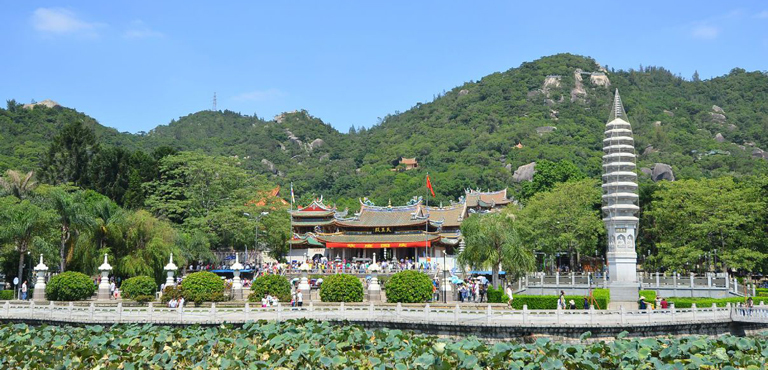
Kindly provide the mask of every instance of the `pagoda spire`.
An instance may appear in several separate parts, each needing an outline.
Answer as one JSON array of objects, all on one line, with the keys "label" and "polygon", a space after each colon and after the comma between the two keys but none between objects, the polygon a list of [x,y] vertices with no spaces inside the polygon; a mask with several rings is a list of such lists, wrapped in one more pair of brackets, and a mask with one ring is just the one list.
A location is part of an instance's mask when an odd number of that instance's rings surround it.
[{"label": "pagoda spire", "polygon": [[612,107],[611,113],[609,117],[608,122],[610,122],[616,119],[621,119],[627,122],[629,121],[622,103],[618,88],[615,90],[614,101]]}]

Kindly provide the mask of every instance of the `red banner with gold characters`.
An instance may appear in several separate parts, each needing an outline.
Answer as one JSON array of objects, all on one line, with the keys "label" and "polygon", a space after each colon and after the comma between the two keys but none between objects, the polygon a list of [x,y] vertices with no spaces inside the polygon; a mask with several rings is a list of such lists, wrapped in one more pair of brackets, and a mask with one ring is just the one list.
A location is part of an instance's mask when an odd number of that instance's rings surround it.
[{"label": "red banner with gold characters", "polygon": [[409,242],[387,243],[340,243],[332,242],[326,243],[326,248],[353,248],[366,249],[389,248],[399,248],[416,247],[420,247],[431,246],[431,241],[420,241],[418,242]]}]

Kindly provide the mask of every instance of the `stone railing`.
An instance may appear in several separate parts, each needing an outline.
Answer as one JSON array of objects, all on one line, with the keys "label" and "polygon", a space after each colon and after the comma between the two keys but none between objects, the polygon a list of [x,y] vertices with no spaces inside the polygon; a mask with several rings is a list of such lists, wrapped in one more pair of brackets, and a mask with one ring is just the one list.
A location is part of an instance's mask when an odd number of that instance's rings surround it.
[{"label": "stone railing", "polygon": [[[669,325],[697,323],[718,323],[731,322],[734,315],[741,321],[749,321],[745,309],[726,307],[713,307],[684,309],[642,310],[530,310],[525,308],[518,310],[492,305],[480,305],[472,306],[450,305],[352,304],[309,304],[303,307],[285,307],[281,305],[263,308],[246,303],[214,304],[208,307],[194,307],[170,308],[155,305],[141,306],[124,305],[120,302],[83,305],[71,303],[59,303],[39,304],[6,301],[0,308],[0,320],[33,320],[68,323],[110,324],[119,323],[193,324],[241,323],[254,320],[269,320],[310,319],[326,321],[380,322],[511,327],[599,327]],[[765,318],[768,311],[764,305],[748,312],[761,313],[754,318]]]}]

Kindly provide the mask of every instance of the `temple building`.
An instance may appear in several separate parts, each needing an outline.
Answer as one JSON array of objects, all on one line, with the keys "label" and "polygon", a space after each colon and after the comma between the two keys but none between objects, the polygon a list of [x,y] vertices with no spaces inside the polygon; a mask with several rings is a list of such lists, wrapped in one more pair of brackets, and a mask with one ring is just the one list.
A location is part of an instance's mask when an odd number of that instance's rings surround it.
[{"label": "temple building", "polygon": [[415,197],[404,206],[377,206],[367,198],[360,200],[360,211],[348,216],[346,211],[340,212],[335,208],[323,204],[322,199],[315,200],[310,205],[291,211],[292,236],[289,242],[291,247],[288,260],[303,260],[304,256],[311,258],[325,257],[330,260],[369,261],[375,252],[378,258],[419,260],[437,258],[456,255],[462,238],[460,226],[464,219],[474,213],[483,213],[498,210],[511,202],[506,196],[506,189],[498,192],[483,192],[467,190],[467,197],[446,207],[441,206],[425,206],[421,197]]}]

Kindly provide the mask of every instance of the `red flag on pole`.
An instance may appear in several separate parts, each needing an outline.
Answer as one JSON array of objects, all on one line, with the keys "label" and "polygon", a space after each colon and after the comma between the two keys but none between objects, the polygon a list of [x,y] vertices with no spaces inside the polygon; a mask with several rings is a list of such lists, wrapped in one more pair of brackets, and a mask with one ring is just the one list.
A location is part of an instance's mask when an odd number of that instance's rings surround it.
[{"label": "red flag on pole", "polygon": [[426,177],[426,183],[427,187],[430,191],[433,197],[435,197],[435,195],[430,179],[428,174]]}]

